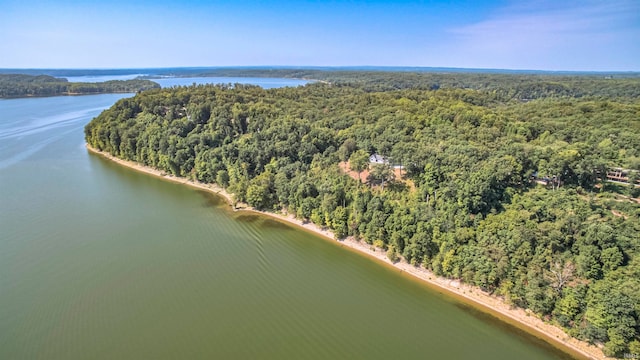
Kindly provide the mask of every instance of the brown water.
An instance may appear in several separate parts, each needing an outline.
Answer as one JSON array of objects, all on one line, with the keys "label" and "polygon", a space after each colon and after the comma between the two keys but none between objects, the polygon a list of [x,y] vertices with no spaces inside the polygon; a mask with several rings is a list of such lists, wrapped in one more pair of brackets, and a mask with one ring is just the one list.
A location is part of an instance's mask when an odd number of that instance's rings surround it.
[{"label": "brown water", "polygon": [[0,100],[0,359],[465,359],[552,359],[569,358],[545,343],[487,315],[483,315],[361,255],[346,250],[305,232],[257,215],[229,212],[217,197],[141,174],[88,154],[84,147],[82,127],[96,114],[124,95],[100,95],[96,96]]}]

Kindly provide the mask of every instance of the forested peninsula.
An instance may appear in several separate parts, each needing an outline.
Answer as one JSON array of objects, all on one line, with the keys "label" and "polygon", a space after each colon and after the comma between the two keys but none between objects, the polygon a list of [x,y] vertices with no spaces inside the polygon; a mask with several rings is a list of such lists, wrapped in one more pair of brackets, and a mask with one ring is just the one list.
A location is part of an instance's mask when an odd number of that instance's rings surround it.
[{"label": "forested peninsula", "polygon": [[0,75],[0,98],[9,98],[43,96],[80,95],[110,93],[132,93],[161,87],[158,84],[149,80],[116,80],[94,83],[70,82],[64,78],[58,78],[46,75],[1,74]]},{"label": "forested peninsula", "polygon": [[431,74],[381,73],[368,77],[350,73],[329,73],[332,80],[296,88],[265,89],[246,85],[204,85],[143,91],[132,98],[121,100],[89,123],[84,130],[89,146],[172,175],[218,185],[234,195],[235,200],[263,210],[283,211],[331,230],[337,238],[350,237],[385,250],[389,259],[427,268],[435,274],[473,285],[566,330],[572,336],[601,346],[609,357],[640,353],[640,213],[638,175],[640,168],[640,78],[577,77],[573,79],[517,75],[438,74],[449,85],[427,86]]}]

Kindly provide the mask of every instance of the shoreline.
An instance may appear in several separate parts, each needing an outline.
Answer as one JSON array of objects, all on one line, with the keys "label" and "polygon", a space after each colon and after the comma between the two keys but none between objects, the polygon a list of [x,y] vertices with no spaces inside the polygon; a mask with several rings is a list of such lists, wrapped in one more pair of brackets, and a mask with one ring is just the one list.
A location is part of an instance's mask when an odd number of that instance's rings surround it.
[{"label": "shoreline", "polygon": [[56,94],[46,95],[21,95],[5,97],[0,97],[0,100],[27,99],[35,98],[34,99],[40,98],[59,97],[74,97],[96,95],[119,94],[136,94],[136,91],[112,91],[108,92],[99,92],[77,93],[65,92]]},{"label": "shoreline", "polygon": [[185,185],[219,195],[224,198],[234,211],[246,211],[259,215],[263,215],[294,226],[317,235],[340,246],[367,256],[397,270],[426,285],[433,289],[484,312],[547,342],[552,346],[572,356],[590,359],[607,359],[600,348],[569,336],[561,329],[540,319],[534,314],[524,309],[512,307],[499,298],[488,294],[476,287],[461,283],[459,280],[440,277],[423,267],[415,267],[403,260],[393,263],[387,258],[384,251],[350,237],[343,240],[336,240],[332,232],[322,228],[310,222],[304,222],[291,214],[287,215],[253,209],[246,204],[236,202],[233,196],[224,189],[214,184],[207,184],[167,174],[162,171],[133,162],[117,158],[105,152],[100,151],[86,144],[87,150],[91,153],[101,156],[118,164],[140,172],[158,177],[168,181]]}]

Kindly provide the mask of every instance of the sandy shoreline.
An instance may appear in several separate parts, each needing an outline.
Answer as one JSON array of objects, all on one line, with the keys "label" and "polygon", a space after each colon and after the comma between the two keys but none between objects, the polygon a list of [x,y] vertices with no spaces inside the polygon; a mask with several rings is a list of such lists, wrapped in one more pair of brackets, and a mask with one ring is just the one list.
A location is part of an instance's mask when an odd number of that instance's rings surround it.
[{"label": "sandy shoreline", "polygon": [[87,149],[91,152],[102,156],[119,164],[141,172],[159,177],[172,182],[183,184],[222,196],[236,210],[249,211],[267,216],[296,226],[312,232],[340,245],[367,255],[424,282],[437,290],[441,290],[457,299],[462,300],[500,319],[518,327],[548,342],[573,356],[591,359],[607,359],[599,347],[578,340],[567,335],[563,330],[544,321],[522,309],[511,307],[498,297],[492,296],[473,286],[462,284],[458,280],[439,277],[424,268],[417,268],[403,261],[392,263],[383,251],[363,242],[350,238],[337,241],[331,232],[312,223],[305,223],[291,215],[285,215],[255,210],[245,204],[237,203],[233,196],[220,187],[214,184],[206,184],[166,174],[161,171],[136,163],[120,159],[91,147],[87,143]]}]

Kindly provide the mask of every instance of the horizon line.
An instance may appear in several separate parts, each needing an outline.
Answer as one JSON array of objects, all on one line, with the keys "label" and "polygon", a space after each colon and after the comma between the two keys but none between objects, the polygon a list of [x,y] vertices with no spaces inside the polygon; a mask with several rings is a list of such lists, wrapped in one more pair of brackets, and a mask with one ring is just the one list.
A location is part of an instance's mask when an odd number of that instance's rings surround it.
[{"label": "horizon line", "polygon": [[566,73],[619,74],[640,74],[640,70],[556,70],[534,69],[496,68],[450,67],[442,66],[413,66],[379,65],[332,65],[328,66],[316,65],[219,65],[211,66],[189,66],[137,67],[27,67],[23,68],[19,67],[0,67],[0,71],[12,71],[16,70],[35,71],[71,71],[75,70],[84,71],[111,71],[134,70],[158,70],[181,69],[245,69],[278,70],[282,69],[291,70],[357,70],[410,72],[422,70],[426,72],[432,71],[477,72],[505,72],[524,73],[528,72],[545,73]]}]

